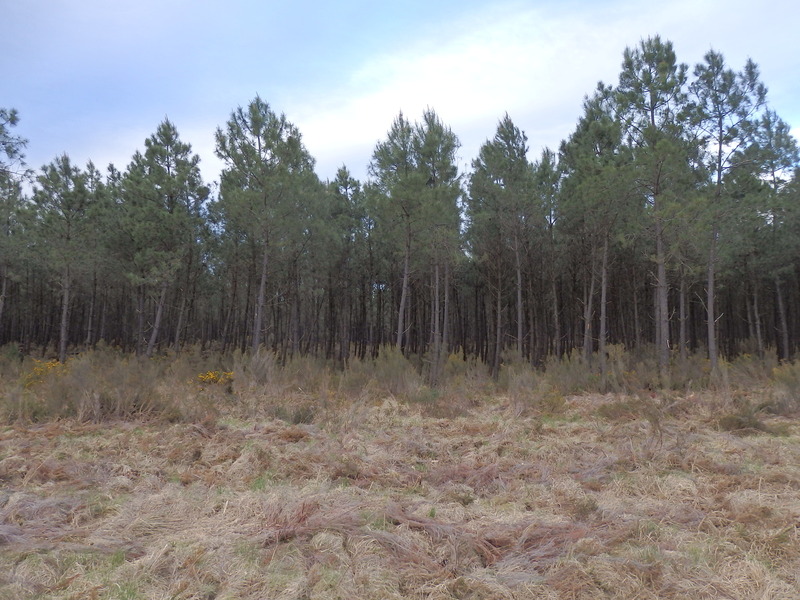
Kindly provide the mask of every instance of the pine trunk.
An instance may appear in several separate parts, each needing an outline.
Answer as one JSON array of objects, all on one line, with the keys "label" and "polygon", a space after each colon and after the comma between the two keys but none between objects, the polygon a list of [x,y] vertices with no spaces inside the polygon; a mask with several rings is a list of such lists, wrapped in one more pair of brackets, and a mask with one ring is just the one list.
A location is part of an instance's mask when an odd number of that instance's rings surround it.
[{"label": "pine trunk", "polygon": [[522,300],[523,296],[522,289],[522,273],[519,246],[519,241],[515,239],[515,259],[516,281],[516,302],[517,324],[517,339],[516,346],[518,355],[521,359],[523,352],[523,324],[523,307]]},{"label": "pine trunk", "polygon": [[167,280],[161,283],[161,291],[158,302],[155,319],[149,342],[147,347],[146,356],[148,359],[153,355],[155,348],[163,315],[167,292],[169,284]]},{"label": "pine trunk", "polygon": [[670,353],[668,299],[668,286],[666,270],[666,253],[664,240],[663,225],[660,219],[656,220],[656,251],[657,273],[656,295],[657,313],[657,333],[658,347],[657,347],[659,370],[661,385],[667,387],[669,383],[669,367]]},{"label": "pine trunk", "polygon": [[63,275],[62,286],[62,304],[60,325],[59,346],[59,360],[62,364],[66,362],[68,341],[69,317],[69,310],[71,287],[71,280],[69,267],[66,267]]},{"label": "pine trunk", "polygon": [[396,348],[398,352],[403,352],[403,342],[405,331],[405,318],[406,308],[408,301],[410,270],[410,241],[407,240],[404,258],[403,274],[400,303],[398,313],[398,318],[396,342]]},{"label": "pine trunk", "polygon": [[254,316],[252,339],[252,345],[251,347],[253,354],[257,353],[261,345],[261,337],[263,321],[263,315],[265,304],[265,300],[268,266],[268,251],[265,245],[263,252],[261,274]]},{"label": "pine trunk", "polygon": [[781,361],[788,361],[790,358],[790,350],[788,324],[786,311],[781,282],[779,276],[775,276],[775,280],[777,304],[780,327]]},{"label": "pine trunk", "polygon": [[718,354],[716,332],[715,293],[715,274],[717,234],[716,226],[713,228],[707,273],[707,336],[708,350],[711,372],[716,373],[718,366]]},{"label": "pine trunk", "polygon": [[604,241],[601,268],[601,288],[600,311],[600,316],[598,348],[601,375],[604,387],[607,377],[607,359],[606,355],[607,335],[607,299],[608,277],[608,237]]}]

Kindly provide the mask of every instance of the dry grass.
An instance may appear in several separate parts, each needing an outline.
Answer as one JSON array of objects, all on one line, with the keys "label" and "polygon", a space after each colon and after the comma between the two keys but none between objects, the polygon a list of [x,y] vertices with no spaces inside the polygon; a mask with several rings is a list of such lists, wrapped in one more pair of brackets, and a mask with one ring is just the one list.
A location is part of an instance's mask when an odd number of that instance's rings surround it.
[{"label": "dry grass", "polygon": [[[736,408],[717,394],[661,397],[581,395],[562,398],[560,412],[537,409],[549,390],[537,387],[529,403],[519,382],[513,384],[514,396],[465,401],[447,418],[439,417],[454,392],[446,391],[432,403],[361,394],[348,401],[330,383],[299,391],[275,379],[262,385],[283,386],[287,399],[320,403],[309,422],[277,418],[273,407],[233,399],[225,389],[193,389],[188,382],[178,393],[214,393],[216,411],[196,410],[196,420],[121,420],[98,423],[70,419],[4,426],[0,431],[0,598],[6,599],[315,599],[737,598],[780,599],[800,597],[800,429],[796,420],[766,414],[759,417],[768,427],[746,436],[719,428],[719,412]],[[200,373],[207,365],[185,367]]]},{"label": "dry grass", "polygon": [[[491,382],[480,365],[449,358],[440,388],[431,389],[404,358],[391,354],[376,363],[356,363],[344,374],[304,359],[279,367],[270,356],[233,357],[229,363],[197,353],[145,362],[103,352],[75,358],[63,369],[15,359],[0,366],[5,425],[0,427],[0,599],[359,599],[698,598],[800,599],[800,425],[792,408],[798,368],[788,364],[776,370],[745,359],[728,367],[727,384],[714,392],[567,393],[590,382],[586,371],[537,373],[510,364],[500,382]],[[619,355],[614,382],[639,377]]]}]

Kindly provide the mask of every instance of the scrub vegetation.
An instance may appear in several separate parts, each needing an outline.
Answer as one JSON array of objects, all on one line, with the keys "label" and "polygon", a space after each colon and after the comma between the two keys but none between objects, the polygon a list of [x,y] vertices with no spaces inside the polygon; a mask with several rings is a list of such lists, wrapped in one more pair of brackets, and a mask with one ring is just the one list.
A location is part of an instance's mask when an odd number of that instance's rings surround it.
[{"label": "scrub vegetation", "polygon": [[[509,363],[497,382],[483,365],[451,356],[439,388],[428,388],[415,366],[398,354],[354,365],[344,372],[305,358],[280,367],[272,355],[237,356],[226,363],[198,352],[140,361],[110,350],[78,355],[56,371],[31,360],[2,362],[3,420],[0,437],[0,599],[178,599],[597,598],[792,598],[800,589],[800,423],[797,418],[800,365],[769,366],[752,358],[722,365],[728,383],[718,388],[659,392],[633,387],[648,377],[645,364],[626,357],[618,392],[599,393],[580,375],[580,359],[573,366],[576,376]],[[708,360],[694,358],[701,372]]]}]

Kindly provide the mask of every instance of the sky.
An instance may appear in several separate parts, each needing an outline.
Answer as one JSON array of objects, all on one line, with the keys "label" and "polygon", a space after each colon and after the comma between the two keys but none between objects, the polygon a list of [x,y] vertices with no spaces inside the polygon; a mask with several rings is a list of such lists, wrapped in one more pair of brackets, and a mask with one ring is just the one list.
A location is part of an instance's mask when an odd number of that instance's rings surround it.
[{"label": "sky", "polygon": [[679,61],[694,67],[711,48],[723,54],[729,67],[739,71],[750,57],[759,65],[771,108],[800,135],[800,9],[794,0],[774,0],[758,10],[751,0],[681,0],[653,2],[634,0],[424,0],[311,2],[300,0],[0,0],[0,107],[17,109],[21,120],[13,132],[27,139],[26,162],[35,171],[65,152],[80,166],[91,160],[103,171],[111,162],[121,171],[166,117],[199,157],[205,181],[217,181],[223,164],[214,154],[214,135],[238,106],[246,106],[257,95],[298,127],[322,180],[333,179],[342,164],[363,181],[375,146],[384,138],[399,111],[412,121],[421,120],[424,109],[432,108],[460,139],[459,164],[465,171],[506,112],[528,136],[530,160],[537,160],[545,146],[555,150],[574,131],[586,95],[592,93],[598,82],[617,84],[624,50],[655,34],[673,43]]}]

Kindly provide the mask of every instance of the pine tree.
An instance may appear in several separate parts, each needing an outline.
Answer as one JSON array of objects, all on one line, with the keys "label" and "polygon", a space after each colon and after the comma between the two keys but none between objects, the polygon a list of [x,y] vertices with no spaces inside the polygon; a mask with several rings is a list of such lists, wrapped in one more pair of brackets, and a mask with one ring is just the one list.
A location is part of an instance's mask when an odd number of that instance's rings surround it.
[{"label": "pine tree", "polygon": [[494,378],[498,377],[503,345],[503,319],[506,279],[509,273],[514,273],[516,316],[516,350],[521,357],[524,334],[523,315],[523,257],[531,230],[539,216],[533,199],[534,185],[533,170],[527,158],[527,137],[506,114],[499,124],[494,139],[483,144],[477,159],[473,161],[473,172],[470,178],[467,211],[469,225],[468,236],[473,257],[484,267],[487,281],[494,294],[493,310],[494,318],[492,327],[494,334],[491,346],[491,371]]},{"label": "pine tree", "polygon": [[671,42],[664,42],[657,36],[642,41],[638,47],[625,49],[622,69],[616,91],[617,110],[622,121],[625,140],[632,146],[637,191],[648,207],[655,250],[654,254],[656,266],[655,287],[656,344],[660,376],[662,385],[669,385],[670,343],[670,313],[668,303],[669,282],[668,277],[669,239],[671,215],[690,185],[691,177],[690,163],[693,152],[687,140],[687,65],[678,62]]},{"label": "pine tree", "polygon": [[144,341],[145,300],[148,293],[154,290],[156,297],[155,313],[145,353],[148,357],[152,355],[157,344],[166,307],[167,296],[185,262],[197,257],[197,230],[202,217],[201,208],[209,192],[202,182],[199,170],[199,157],[192,154],[190,145],[181,141],[176,127],[166,119],[145,142],[145,153],[136,152],[121,182],[123,198],[120,227],[126,234],[127,271],[129,278],[138,288],[138,300],[137,351],[141,352]]},{"label": "pine tree", "polygon": [[58,356],[60,363],[66,361],[69,338],[69,325],[73,286],[75,280],[86,261],[85,244],[90,233],[88,216],[91,197],[86,186],[86,174],[72,164],[65,153],[43,168],[43,172],[37,178],[32,199],[36,205],[39,240],[42,250],[39,254],[45,265],[59,273],[61,290],[61,314],[59,332]]},{"label": "pine tree", "polygon": [[239,238],[245,241],[254,254],[259,256],[258,283],[253,310],[250,348],[255,352],[261,347],[271,255],[280,248],[289,235],[295,248],[298,239],[306,230],[302,222],[309,217],[309,200],[320,195],[319,183],[313,171],[314,161],[303,145],[299,130],[282,115],[278,116],[262,98],[256,97],[246,109],[239,107],[233,112],[224,129],[218,129],[216,135],[216,154],[226,163],[221,178],[219,209],[227,230],[236,231]]},{"label": "pine tree", "polygon": [[712,50],[705,55],[704,62],[696,66],[694,72],[695,78],[690,87],[693,97],[694,118],[705,146],[708,171],[711,177],[711,196],[708,203],[710,230],[710,236],[707,266],[707,278],[706,299],[708,352],[712,370],[717,371],[718,361],[716,299],[716,275],[720,238],[720,224],[730,210],[729,190],[724,189],[725,175],[734,165],[734,157],[749,141],[753,128],[751,121],[766,100],[766,88],[760,83],[758,69],[752,61],[748,61],[743,70],[737,73],[726,67],[723,55]]}]

